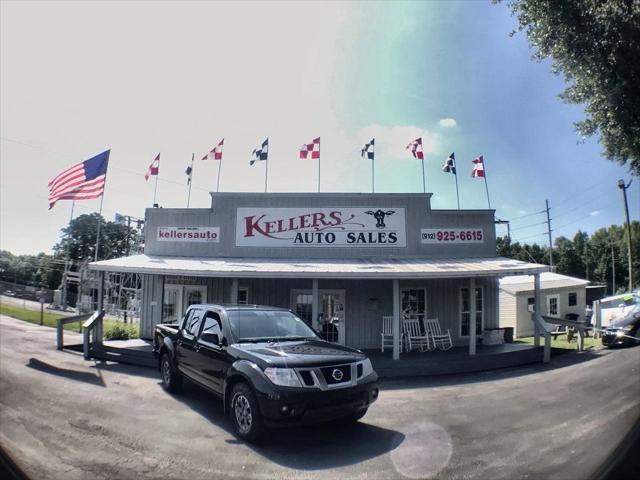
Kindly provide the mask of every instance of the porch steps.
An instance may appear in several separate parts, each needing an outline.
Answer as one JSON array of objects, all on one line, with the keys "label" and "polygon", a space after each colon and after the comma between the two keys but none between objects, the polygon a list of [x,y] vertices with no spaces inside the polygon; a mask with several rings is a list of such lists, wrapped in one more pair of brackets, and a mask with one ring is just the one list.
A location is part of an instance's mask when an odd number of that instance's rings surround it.
[{"label": "porch steps", "polygon": [[[470,356],[466,353],[462,354],[443,352],[426,352],[414,355],[406,355],[396,362],[388,355],[370,355],[374,370],[378,373],[380,378],[389,378],[446,375],[477,372],[514,367],[537,363],[541,363],[543,359],[543,347],[532,347],[512,351],[480,353],[474,356]],[[556,355],[567,350],[553,351]]]},{"label": "porch steps", "polygon": [[91,352],[92,357],[98,359],[146,367],[157,368],[158,363],[155,357],[151,351],[128,348],[121,348],[104,345],[92,347]]}]

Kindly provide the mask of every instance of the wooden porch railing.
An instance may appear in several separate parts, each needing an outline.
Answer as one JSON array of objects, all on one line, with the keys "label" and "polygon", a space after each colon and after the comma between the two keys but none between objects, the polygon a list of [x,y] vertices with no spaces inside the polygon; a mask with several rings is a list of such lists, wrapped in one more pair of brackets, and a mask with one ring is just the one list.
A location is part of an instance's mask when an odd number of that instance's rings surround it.
[{"label": "wooden porch railing", "polygon": [[91,358],[91,347],[94,347],[102,345],[103,337],[103,321],[105,313],[104,310],[98,310],[83,324],[83,350],[84,358],[88,360]]},{"label": "wooden porch railing", "polygon": [[79,331],[81,332],[82,326],[82,322],[86,320],[91,317],[91,314],[83,314],[75,316],[68,317],[64,317],[56,319],[57,329],[57,349],[62,350],[64,345],[63,336],[64,329],[64,325],[77,322],[79,325]]}]

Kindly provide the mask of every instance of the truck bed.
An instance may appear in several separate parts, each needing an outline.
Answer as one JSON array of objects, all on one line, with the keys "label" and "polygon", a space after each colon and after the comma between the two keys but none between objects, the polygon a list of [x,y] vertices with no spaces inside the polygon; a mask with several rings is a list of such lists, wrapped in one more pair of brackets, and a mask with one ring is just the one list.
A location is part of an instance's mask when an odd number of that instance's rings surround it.
[{"label": "truck bed", "polygon": [[165,337],[173,339],[177,336],[179,329],[179,323],[172,323],[170,324],[159,324],[155,326],[153,340],[153,349],[154,353],[158,353]]}]

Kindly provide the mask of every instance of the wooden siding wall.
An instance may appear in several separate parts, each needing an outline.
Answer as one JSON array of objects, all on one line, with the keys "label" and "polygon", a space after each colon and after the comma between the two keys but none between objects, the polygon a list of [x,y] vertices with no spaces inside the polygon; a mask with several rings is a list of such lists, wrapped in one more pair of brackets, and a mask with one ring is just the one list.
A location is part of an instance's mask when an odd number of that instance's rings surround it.
[{"label": "wooden siding wall", "polygon": [[499,290],[499,325],[501,328],[505,328],[509,327],[514,328],[514,337],[518,335],[517,315],[516,296],[505,291]]},{"label": "wooden siding wall", "polygon": [[153,338],[153,330],[156,325],[161,322],[164,285],[164,276],[145,274],[142,277],[142,305],[140,323],[140,335],[142,338],[149,339]]},{"label": "wooden siding wall", "polygon": [[[382,325],[382,316],[393,314],[392,280],[337,280],[319,280],[319,290],[330,289],[345,290],[346,344],[357,348],[379,348]],[[427,314],[429,318],[438,317],[442,328],[450,330],[455,345],[468,345],[468,338],[459,338],[460,312],[460,288],[469,286],[469,279],[443,279],[426,281],[400,281],[400,288],[427,288]],[[268,305],[286,308],[291,308],[291,292],[295,289],[312,289],[312,280],[281,279],[277,280],[263,279],[238,279],[238,286],[249,288],[249,303]],[[141,336],[151,339],[154,325],[160,322],[164,281],[162,276],[143,275],[143,315],[141,321]],[[230,303],[232,279],[167,276],[166,284],[199,285],[207,285],[207,301],[213,303]],[[483,287],[485,311],[484,324],[485,328],[496,328],[498,324],[498,286],[497,279],[489,278],[477,278],[476,285]],[[156,301],[158,306],[150,307],[150,301]]]}]

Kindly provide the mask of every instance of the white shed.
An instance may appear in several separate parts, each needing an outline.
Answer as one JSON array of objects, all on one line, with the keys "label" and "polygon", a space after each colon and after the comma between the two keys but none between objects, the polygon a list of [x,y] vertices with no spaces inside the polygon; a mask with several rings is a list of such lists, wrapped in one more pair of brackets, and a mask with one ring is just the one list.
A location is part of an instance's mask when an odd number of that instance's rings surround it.
[{"label": "white shed", "polygon": [[[514,327],[514,338],[533,336],[534,332],[534,326],[531,316],[534,306],[534,276],[521,275],[501,278],[499,284],[499,328]],[[542,272],[540,277],[543,314],[564,319],[566,314],[571,313],[577,314],[584,320],[586,304],[586,287],[590,282],[586,280],[550,272]]]}]

